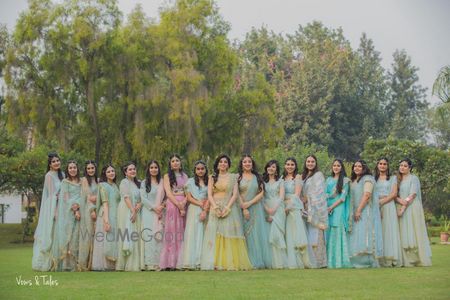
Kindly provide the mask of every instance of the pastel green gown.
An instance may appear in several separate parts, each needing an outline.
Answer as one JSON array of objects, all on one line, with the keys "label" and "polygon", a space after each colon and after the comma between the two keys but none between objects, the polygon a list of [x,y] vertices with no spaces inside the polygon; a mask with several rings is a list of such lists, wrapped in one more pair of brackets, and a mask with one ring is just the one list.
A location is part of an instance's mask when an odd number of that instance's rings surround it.
[{"label": "pastel green gown", "polygon": [[401,244],[403,256],[404,267],[419,266],[431,266],[431,255],[432,257],[431,249],[426,227],[422,203],[420,182],[417,176],[413,174],[411,174],[403,179],[400,184],[399,196],[403,199],[415,193],[416,195],[403,214],[399,219]]},{"label": "pastel green gown", "polygon": [[328,177],[326,181],[326,190],[328,207],[332,206],[339,199],[344,201],[334,208],[328,219],[329,226],[326,233],[327,242],[328,268],[352,268],[349,257],[349,251],[348,236],[350,212],[350,201],[349,184],[350,180],[348,178],[344,178],[342,192],[336,195],[336,188],[338,180],[332,177]]},{"label": "pastel green gown", "polygon": [[[118,206],[120,202],[120,195],[118,187],[115,183],[101,182],[98,186],[98,192],[96,208],[97,210],[97,218],[93,254],[92,270],[102,271],[111,270],[115,270],[115,265],[118,257],[117,234],[117,222]],[[103,226],[104,208],[106,202],[108,206],[108,221],[111,228],[109,232],[105,231]]]},{"label": "pastel green gown", "polygon": [[[243,219],[243,225],[249,257],[253,267],[258,269],[265,268],[269,268],[272,266],[271,249],[269,246],[269,232],[268,234],[269,226],[265,219],[264,209],[261,200],[248,208],[250,216],[250,220]],[[239,185],[239,192],[244,202],[250,201],[259,193],[258,188],[258,182],[256,177],[254,174],[250,180],[242,178]]]},{"label": "pastel green gown", "polygon": [[[381,207],[381,214],[383,245],[383,255],[380,261],[381,265],[385,267],[398,267],[402,266],[402,254],[399,229],[399,224],[397,215],[396,206],[394,202],[396,200],[392,200]],[[389,180],[384,180],[378,179],[375,184],[374,191],[374,199],[380,201],[380,199],[391,194],[393,188],[397,181],[396,176],[391,176]]]},{"label": "pastel green gown", "polygon": [[96,211],[96,204],[88,200],[88,197],[92,195],[97,196],[98,192],[98,184],[93,180],[89,186],[87,179],[85,177],[81,179],[81,194],[80,211],[81,215],[80,224],[79,249],[78,268],[81,271],[86,271],[91,269],[92,263],[93,245],[95,229],[95,221],[91,217],[91,212]]},{"label": "pastel green gown", "polygon": [[269,223],[269,232],[268,234],[272,257],[272,264],[271,268],[278,269],[282,269],[287,267],[287,257],[285,236],[286,218],[284,199],[280,199],[280,189],[283,189],[282,194],[284,194],[284,181],[281,178],[277,181],[270,182],[265,182],[265,189],[263,203],[265,206],[271,209],[276,208],[275,214],[271,217],[273,221]]},{"label": "pastel green gown", "polygon": [[58,173],[54,171],[50,171],[46,173],[39,212],[38,224],[34,234],[33,254],[32,261],[32,269],[36,271],[48,271],[51,269],[53,260],[52,248],[54,225],[55,221],[54,220],[59,192],[60,190],[61,181],[58,177]]},{"label": "pastel green gown", "polygon": [[78,244],[80,223],[75,217],[72,205],[76,204],[80,205],[81,191],[81,184],[78,182],[73,182],[63,178],[58,204],[58,211],[54,234],[54,241],[53,254],[55,259],[54,270],[57,271],[76,271],[78,258],[78,252],[79,242]]},{"label": "pastel green gown", "polygon": [[139,187],[132,181],[125,177],[121,182],[119,188],[121,199],[118,209],[118,259],[116,263],[116,270],[127,271],[141,271],[141,259],[143,259],[143,254],[141,234],[141,215],[139,212],[134,223],[131,220],[131,212],[126,204],[125,199],[128,196],[133,207],[139,202],[141,202]]}]

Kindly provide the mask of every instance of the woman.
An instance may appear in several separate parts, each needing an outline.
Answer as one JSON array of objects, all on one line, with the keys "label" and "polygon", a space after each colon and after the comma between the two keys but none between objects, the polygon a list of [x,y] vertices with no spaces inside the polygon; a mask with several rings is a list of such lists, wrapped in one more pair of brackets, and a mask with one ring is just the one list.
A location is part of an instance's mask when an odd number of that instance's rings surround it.
[{"label": "woman", "polygon": [[338,159],[333,160],[331,176],[326,179],[326,190],[328,210],[328,216],[327,243],[327,248],[328,258],[327,262],[328,268],[348,268],[352,267],[349,257],[348,233],[349,231],[350,205],[349,182],[342,160]]},{"label": "woman", "polygon": [[266,165],[264,169],[263,179],[265,187],[264,188],[264,197],[263,202],[266,215],[266,220],[269,225],[269,232],[268,237],[272,256],[271,257],[272,265],[269,267],[276,269],[282,269],[287,267],[287,260],[285,236],[286,217],[284,203],[284,183],[282,179],[280,179],[280,168],[276,160],[270,160]]},{"label": "woman", "polygon": [[141,267],[141,256],[142,252],[141,247],[141,238],[140,234],[141,224],[141,209],[142,205],[140,195],[140,183],[136,177],[136,165],[132,162],[128,162],[123,166],[122,171],[125,177],[121,182],[119,186],[120,196],[121,198],[118,209],[118,231],[117,235],[118,239],[118,258],[116,264],[116,270],[123,271],[140,271]]},{"label": "woman", "polygon": [[186,206],[187,202],[184,191],[184,187],[189,177],[183,172],[181,161],[181,156],[174,154],[169,157],[168,173],[164,177],[164,188],[167,199],[167,205],[166,210],[164,231],[163,240],[163,246],[160,258],[160,270],[174,270],[177,266],[178,259],[181,248],[185,227]]},{"label": "woman", "polygon": [[286,214],[286,231],[287,261],[287,265],[289,269],[302,268],[312,268],[315,264],[312,255],[312,250],[308,244],[308,236],[305,222],[304,221],[302,215],[304,215],[304,207],[302,202],[299,197],[301,193],[302,185],[302,181],[300,176],[298,173],[298,168],[296,159],[292,157],[286,159],[284,167],[283,180],[284,178],[285,197],[284,201]]},{"label": "woman", "polygon": [[102,168],[101,173],[96,206],[97,214],[98,218],[96,224],[94,244],[92,270],[104,271],[109,270],[115,270],[118,256],[117,237],[117,233],[118,223],[117,219],[118,212],[118,208],[120,201],[120,193],[116,183],[116,173],[115,169],[111,164],[107,164]]},{"label": "woman", "polygon": [[57,207],[57,216],[54,234],[54,253],[55,263],[52,270],[59,271],[75,271],[77,266],[79,241],[79,223],[81,215],[79,210],[80,206],[81,188],[78,165],[75,160],[69,160],[65,171],[66,177],[61,184],[61,189]]},{"label": "woman", "polygon": [[78,269],[81,271],[91,270],[92,262],[93,241],[94,237],[96,216],[96,207],[98,188],[97,167],[95,161],[89,160],[85,162],[84,176],[81,180],[81,194],[80,211],[81,215],[80,226],[79,249]]},{"label": "woman", "polygon": [[143,206],[141,214],[141,228],[143,247],[143,257],[142,261],[143,265],[140,269],[147,270],[159,270],[160,257],[161,253],[163,228],[162,217],[164,206],[164,202],[163,201],[165,193],[161,176],[161,171],[159,163],[155,160],[151,160],[146,167],[146,177],[145,181],[141,183],[140,193]]},{"label": "woman", "polygon": [[185,187],[186,196],[190,204],[187,212],[186,225],[183,242],[182,249],[180,252],[179,264],[178,268],[194,270],[200,269],[204,229],[206,221],[209,205],[207,193],[208,193],[208,170],[205,162],[200,160],[194,163],[194,178],[189,179]]},{"label": "woman", "polygon": [[39,218],[37,227],[34,236],[32,264],[32,269],[36,271],[48,271],[51,269],[53,260],[52,249],[54,225],[56,216],[56,210],[61,182],[64,177],[61,168],[61,164],[60,157],[55,153],[49,153],[48,156],[47,172],[45,178],[41,201],[39,209]]},{"label": "woman", "polygon": [[365,161],[359,160],[353,164],[352,169],[350,189],[351,191],[351,203],[353,210],[353,220],[352,231],[349,238],[350,246],[350,260],[353,266],[357,268],[372,267],[379,267],[378,258],[382,257],[382,240],[375,232],[382,232],[376,228],[381,226],[381,221],[379,213],[379,207],[378,202],[373,200],[373,190],[375,181]]},{"label": "woman", "polygon": [[244,155],[239,162],[238,171],[238,181],[240,205],[243,211],[244,220],[243,223],[248,253],[252,266],[257,269],[266,268],[270,268],[272,264],[268,236],[268,225],[264,217],[264,209],[261,200],[264,195],[264,184],[256,169],[256,165],[253,159],[250,155]]},{"label": "woman", "polygon": [[319,171],[317,159],[314,155],[310,155],[305,159],[304,168],[302,173],[303,187],[303,199],[304,204],[307,209],[307,218],[308,240],[312,247],[316,263],[316,267],[321,268],[327,267],[327,259],[325,239],[325,235],[324,233],[328,226],[328,222],[327,201],[325,191],[325,179],[323,174]]},{"label": "woman", "polygon": [[401,245],[403,256],[403,263],[405,267],[418,266],[431,266],[431,250],[427,233],[422,203],[420,182],[417,176],[411,173],[413,166],[412,162],[408,157],[400,161],[398,180],[398,196],[396,200],[402,207],[399,220]]},{"label": "woman", "polygon": [[398,220],[396,207],[394,202],[397,196],[397,180],[396,176],[391,176],[389,168],[389,162],[387,158],[383,157],[377,161],[375,172],[374,200],[379,202],[381,213],[383,247],[383,256],[380,260],[380,264],[385,267],[398,267],[402,266],[402,255]]},{"label": "woman", "polygon": [[248,270],[252,268],[248,255],[245,239],[243,231],[239,207],[235,204],[238,194],[237,176],[228,172],[231,165],[231,159],[226,155],[222,154],[215,159],[214,168],[214,175],[210,176],[208,183],[208,200],[210,204],[210,211],[206,227],[202,249],[201,270]]}]

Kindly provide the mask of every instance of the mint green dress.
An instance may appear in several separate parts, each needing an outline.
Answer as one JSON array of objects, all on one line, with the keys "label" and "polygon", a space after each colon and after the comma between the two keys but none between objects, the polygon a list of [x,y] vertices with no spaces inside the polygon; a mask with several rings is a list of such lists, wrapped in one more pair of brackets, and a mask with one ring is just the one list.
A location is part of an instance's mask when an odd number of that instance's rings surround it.
[{"label": "mint green dress", "polygon": [[350,262],[349,253],[348,236],[350,212],[350,201],[349,184],[350,180],[348,178],[344,178],[342,192],[336,195],[336,190],[337,180],[332,177],[328,177],[326,181],[326,187],[327,203],[328,207],[332,206],[337,200],[341,199],[343,202],[334,208],[328,219],[328,228],[326,233],[328,268],[350,268],[353,266]]},{"label": "mint green dress", "polygon": [[95,228],[95,221],[91,217],[91,212],[96,211],[96,203],[93,203],[88,200],[88,197],[92,195],[97,197],[98,191],[98,184],[93,180],[89,186],[87,179],[84,176],[81,180],[81,193],[80,212],[81,216],[80,223],[79,250],[78,267],[79,271],[86,271],[91,269],[92,263],[93,247]]}]

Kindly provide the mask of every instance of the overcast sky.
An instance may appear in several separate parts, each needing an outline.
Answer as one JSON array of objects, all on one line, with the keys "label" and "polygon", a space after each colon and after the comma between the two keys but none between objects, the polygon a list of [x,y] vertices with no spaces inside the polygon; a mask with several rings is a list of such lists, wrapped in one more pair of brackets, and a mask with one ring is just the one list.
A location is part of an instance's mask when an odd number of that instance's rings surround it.
[{"label": "overcast sky", "polygon": [[[228,38],[242,40],[247,32],[253,27],[259,28],[263,25],[277,33],[293,33],[299,26],[317,20],[332,28],[342,27],[345,37],[349,39],[354,49],[358,47],[360,36],[364,31],[374,42],[377,51],[381,52],[384,67],[389,68],[392,62],[392,54],[397,49],[405,49],[412,59],[412,63],[419,68],[420,84],[428,88],[428,100],[436,104],[439,100],[431,98],[431,87],[440,69],[444,66],[450,64],[450,0],[444,0],[269,0],[218,0],[216,1],[225,20],[231,24],[231,31]],[[0,23],[6,23],[9,29],[13,28],[19,13],[27,7],[27,0],[0,0]],[[119,7],[126,16],[136,4],[141,3],[144,10],[149,17],[158,18],[158,8],[172,1],[162,0],[118,0]]]}]

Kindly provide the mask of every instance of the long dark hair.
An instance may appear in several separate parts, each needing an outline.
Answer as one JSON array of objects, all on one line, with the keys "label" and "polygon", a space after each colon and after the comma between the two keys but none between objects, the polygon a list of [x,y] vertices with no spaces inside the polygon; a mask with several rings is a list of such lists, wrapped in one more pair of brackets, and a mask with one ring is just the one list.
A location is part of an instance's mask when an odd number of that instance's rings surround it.
[{"label": "long dark hair", "polygon": [[[345,177],[347,176],[346,171],[344,167],[343,162],[341,159],[335,159],[332,164],[332,167],[336,161],[337,162],[339,163],[341,167],[341,171],[340,171],[336,187],[336,192],[339,194],[343,193],[342,192],[344,180]],[[332,168],[331,175],[333,178],[335,174],[333,170]]]},{"label": "long dark hair", "polygon": [[[108,182],[107,175],[106,177],[106,172],[109,167],[113,168],[115,171],[115,167],[111,164],[107,164],[102,168],[100,178],[100,182]],[[114,183],[116,183],[117,173],[113,180]]]},{"label": "long dark hair", "polygon": [[[85,162],[84,171],[84,175],[87,180],[87,181],[90,187],[92,185],[92,181],[95,181],[95,183],[98,183],[97,173],[98,171],[97,165],[95,161],[93,160],[88,160]],[[95,169],[95,171],[93,176],[89,176],[87,172],[87,166],[90,164],[94,165]]]},{"label": "long dark hair", "polygon": [[[311,177],[319,170],[318,162],[316,156],[312,154],[311,154],[307,156],[304,162],[303,171],[301,176],[304,181],[308,180]],[[306,166],[306,162],[308,158],[312,157],[315,161],[315,166],[313,170],[312,169],[312,174],[309,175],[309,170]]]},{"label": "long dark hair", "polygon": [[[288,161],[290,161],[294,162],[295,166],[295,168],[293,174],[293,179],[295,179],[295,178],[298,173],[298,164],[295,158],[293,157],[289,157],[285,160],[285,164],[284,162],[285,165]],[[286,177],[288,174],[284,166],[283,177],[283,178],[287,178]]]},{"label": "long dark hair", "polygon": [[[47,171],[48,173],[51,169],[51,162],[53,159],[54,158],[58,158],[61,162],[61,159],[57,153],[55,152],[52,152],[48,153],[48,158]],[[58,174],[58,178],[61,180],[65,179],[64,178],[63,171],[62,173],[61,166],[57,171]]]},{"label": "long dark hair", "polygon": [[[136,169],[136,165],[133,161],[129,161],[123,165],[122,168],[122,172],[125,178],[127,178],[126,173],[127,168],[131,165],[134,165]],[[136,175],[133,179],[134,182],[139,189],[140,187],[140,182],[137,178]]]},{"label": "long dark hair", "polygon": [[156,176],[157,183],[159,184],[161,179],[161,169],[159,163],[155,160],[150,160],[147,165],[146,168],[146,178],[145,183],[146,191],[148,194],[151,190],[151,176],[149,168],[150,168],[151,164],[156,164],[156,165],[158,168],[158,173]]},{"label": "long dark hair", "polygon": [[180,161],[180,167],[179,171],[181,175],[184,175],[181,159],[180,155],[176,154],[172,154],[169,158],[168,165],[168,175],[171,187],[175,187],[177,185],[176,176],[175,172],[172,170],[171,165],[171,160],[175,157],[179,159]]},{"label": "long dark hair", "polygon": [[219,173],[218,166],[219,163],[222,158],[226,158],[226,159],[228,163],[230,169],[231,167],[231,160],[229,156],[225,154],[220,154],[216,159],[214,163],[213,168],[214,173],[212,177],[213,177],[213,181],[214,185],[215,187],[215,185],[218,180]]},{"label": "long dark hair", "polygon": [[352,166],[351,181],[353,182],[357,177],[357,176],[354,171],[354,167],[356,163],[361,163],[362,167],[362,173],[360,177],[357,181],[358,182],[362,177],[366,175],[370,175],[372,174],[367,164],[364,160],[360,159],[356,161]]},{"label": "long dark hair", "polygon": [[[80,179],[80,172],[78,164],[75,160],[69,160],[67,163],[65,170],[65,172],[66,178],[72,181],[73,179],[77,179],[78,182]],[[69,171],[68,173],[69,165],[71,164],[75,164],[77,168],[77,173],[74,177],[70,176]]]},{"label": "long dark hair", "polygon": [[267,171],[268,168],[274,164],[275,164],[276,168],[276,172],[274,176],[276,181],[279,179],[280,175],[280,168],[279,164],[277,160],[269,160],[271,161],[267,162],[264,168],[263,179],[264,182],[269,182],[269,175]]},{"label": "long dark hair", "polygon": [[386,157],[382,157],[377,160],[375,168],[375,176],[374,176],[376,181],[378,181],[380,174],[380,172],[378,168],[378,165],[380,161],[385,160],[387,162],[386,179],[389,180],[390,178],[390,174],[389,161]]},{"label": "long dark hair", "polygon": [[252,157],[248,154],[244,154],[241,158],[239,162],[238,169],[238,175],[239,173],[238,180],[238,184],[240,187],[240,183],[243,177],[242,178],[243,172],[243,160],[246,158],[250,158],[252,162],[252,166],[251,173],[256,176],[258,187],[258,192],[260,192],[263,188],[264,186],[261,177],[257,171],[257,168],[256,163]]},{"label": "long dark hair", "polygon": [[205,168],[205,172],[206,170],[204,177],[203,175],[203,180],[206,187],[208,185],[208,181],[209,177],[208,176],[208,170],[207,166],[205,162],[201,160],[199,160],[194,163],[194,171],[193,169],[194,175],[194,181],[196,186],[200,188],[200,178],[196,173],[196,166],[200,164],[202,164]]},{"label": "long dark hair", "polygon": [[[406,158],[403,159],[399,161],[399,164],[403,162],[406,162],[408,165],[410,169],[411,172],[413,168],[413,163],[411,159],[406,157]],[[398,193],[400,192],[400,184],[403,179],[403,174],[398,171],[397,181],[397,185]]]}]

